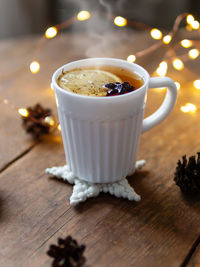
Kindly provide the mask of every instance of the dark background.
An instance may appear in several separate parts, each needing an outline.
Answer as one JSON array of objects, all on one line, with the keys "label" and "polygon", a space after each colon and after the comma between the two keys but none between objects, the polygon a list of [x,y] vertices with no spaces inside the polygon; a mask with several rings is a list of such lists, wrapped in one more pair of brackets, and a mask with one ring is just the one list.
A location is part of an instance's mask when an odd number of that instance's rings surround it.
[{"label": "dark background", "polygon": [[[114,0],[1,0],[0,5],[0,38],[2,39],[32,34],[42,33],[50,26],[61,22],[77,14],[81,10],[87,10],[91,12],[96,11],[106,13],[111,13],[123,16],[127,18],[148,24],[148,25],[162,29],[170,29],[177,15],[183,12],[188,12],[194,14],[198,20],[200,5],[200,1],[194,0]],[[80,28],[76,27],[75,31],[84,30],[84,26],[82,24]],[[74,30],[74,27],[70,27],[66,30],[70,31]]]}]

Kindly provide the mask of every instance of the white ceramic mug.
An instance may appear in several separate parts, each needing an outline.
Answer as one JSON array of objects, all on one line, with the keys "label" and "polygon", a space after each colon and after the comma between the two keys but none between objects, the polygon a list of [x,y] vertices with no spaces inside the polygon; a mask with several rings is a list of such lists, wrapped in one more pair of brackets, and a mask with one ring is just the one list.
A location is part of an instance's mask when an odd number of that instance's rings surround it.
[{"label": "white ceramic mug", "polygon": [[[175,84],[170,78],[164,77],[150,78],[146,70],[137,64],[129,63],[125,60],[109,58],[90,58],[72,62],[65,65],[58,69],[54,74],[52,80],[52,85],[55,93],[66,158],[67,163],[74,174],[81,179],[96,183],[110,183],[122,179],[134,171],[140,137],[141,133],[145,132],[159,123],[166,118],[171,111],[175,103],[177,95],[177,89]],[[124,68],[137,74],[144,80],[143,85],[138,89],[127,94],[110,97],[98,97],[79,95],[63,89],[57,84],[57,79],[62,73],[62,71],[66,71],[87,66],[95,66],[101,65],[116,66]],[[168,87],[166,96],[162,104],[158,110],[148,117],[143,120],[147,90],[150,88],[157,88],[160,87]]]}]

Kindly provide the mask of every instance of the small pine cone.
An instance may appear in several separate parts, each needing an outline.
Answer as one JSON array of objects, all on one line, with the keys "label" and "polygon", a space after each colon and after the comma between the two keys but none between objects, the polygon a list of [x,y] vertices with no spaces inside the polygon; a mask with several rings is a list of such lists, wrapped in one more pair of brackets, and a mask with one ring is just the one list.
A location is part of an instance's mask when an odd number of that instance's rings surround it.
[{"label": "small pine cone", "polygon": [[179,160],[177,163],[176,172],[175,170],[174,179],[175,183],[179,186],[182,191],[186,193],[200,193],[200,152],[197,152],[198,155],[197,160],[195,156],[190,156],[188,161],[185,155],[182,158],[182,162]]},{"label": "small pine cone", "polygon": [[54,258],[54,260],[52,263],[52,267],[80,267],[84,265],[86,261],[85,257],[83,255],[84,249],[85,251],[85,246],[83,245],[78,245],[77,241],[73,240],[71,236],[67,236],[65,240],[60,238],[58,240],[58,246],[54,245],[50,245],[50,247],[47,253],[49,256]]},{"label": "small pine cone", "polygon": [[32,107],[28,107],[27,110],[29,115],[26,117],[22,117],[23,123],[23,125],[27,133],[30,133],[35,139],[39,139],[42,135],[47,134],[48,134],[51,126],[47,123],[45,123],[44,119],[49,116],[51,116],[51,111],[52,110],[43,108],[40,104],[36,104],[36,105]]}]

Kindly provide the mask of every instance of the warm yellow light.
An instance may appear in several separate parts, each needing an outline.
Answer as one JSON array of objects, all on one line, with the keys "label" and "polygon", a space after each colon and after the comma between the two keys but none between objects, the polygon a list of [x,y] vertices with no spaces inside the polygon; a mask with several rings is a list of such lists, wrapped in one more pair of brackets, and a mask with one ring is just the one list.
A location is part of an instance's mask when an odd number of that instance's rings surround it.
[{"label": "warm yellow light", "polygon": [[136,61],[136,56],[134,55],[130,55],[127,57],[127,61],[131,63],[132,63]]},{"label": "warm yellow light", "polygon": [[153,28],[152,30],[151,28],[150,34],[153,39],[161,39],[162,37],[162,32],[160,30]]},{"label": "warm yellow light", "polygon": [[188,48],[192,46],[192,41],[187,39],[185,39],[181,41],[181,45],[185,48]]},{"label": "warm yellow light", "polygon": [[199,90],[200,90],[200,80],[195,80],[193,83],[194,87]]},{"label": "warm yellow light", "polygon": [[91,16],[89,11],[80,11],[77,15],[77,19],[80,21],[88,20],[90,17]]},{"label": "warm yellow light", "polygon": [[190,103],[186,103],[185,106],[181,106],[181,108],[180,108],[182,112],[187,113],[195,113],[197,109],[197,108],[194,104]]},{"label": "warm yellow light", "polygon": [[24,117],[28,117],[29,113],[27,109],[23,108],[19,108],[18,111],[19,114]]},{"label": "warm yellow light", "polygon": [[173,67],[177,70],[182,70],[184,68],[184,64],[183,63],[180,59],[176,58],[172,61]]},{"label": "warm yellow light", "polygon": [[56,36],[58,31],[56,27],[51,27],[47,29],[45,33],[45,37],[49,39],[50,38],[52,38]]},{"label": "warm yellow light", "polygon": [[186,27],[187,31],[192,31],[191,25],[189,24],[187,24]]},{"label": "warm yellow light", "polygon": [[194,21],[194,17],[190,14],[188,16],[187,14],[186,20],[188,24],[190,24]]},{"label": "warm yellow light", "polygon": [[159,65],[159,66],[156,71],[157,75],[163,77],[166,75],[168,66],[166,61],[162,61]]},{"label": "warm yellow light", "polygon": [[167,35],[163,37],[163,43],[168,44],[170,43],[172,39],[171,35]]},{"label": "warm yellow light", "polygon": [[191,49],[188,53],[189,57],[192,59],[196,59],[199,55],[199,50],[197,49]]},{"label": "warm yellow light", "polygon": [[175,82],[177,89],[178,90],[180,90],[180,83],[179,82]]},{"label": "warm yellow light", "polygon": [[44,121],[46,122],[44,123],[50,124],[48,125],[53,126],[55,123],[54,119],[52,118],[54,117],[48,116],[46,117],[45,117]]},{"label": "warm yellow light", "polygon": [[199,29],[199,22],[198,21],[194,21],[190,24],[191,26],[191,28],[196,30]]},{"label": "warm yellow light", "polygon": [[118,16],[114,18],[114,23],[116,26],[123,27],[127,25],[127,20],[124,18],[120,16]]},{"label": "warm yellow light", "polygon": [[61,131],[61,126],[60,123],[57,127],[58,130]]},{"label": "warm yellow light", "polygon": [[33,61],[30,65],[30,71],[35,74],[36,73],[40,70],[40,66],[39,62],[35,61]]}]

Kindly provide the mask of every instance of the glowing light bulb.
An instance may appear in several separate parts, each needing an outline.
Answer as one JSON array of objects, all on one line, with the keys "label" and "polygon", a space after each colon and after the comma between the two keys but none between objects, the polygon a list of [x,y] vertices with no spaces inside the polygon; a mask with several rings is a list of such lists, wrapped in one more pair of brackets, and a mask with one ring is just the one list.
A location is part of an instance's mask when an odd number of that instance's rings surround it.
[{"label": "glowing light bulb", "polygon": [[188,53],[189,57],[192,59],[196,59],[199,55],[199,50],[197,49],[191,49]]},{"label": "glowing light bulb", "polygon": [[89,19],[91,15],[89,11],[80,11],[77,15],[77,19],[80,21],[88,20]]},{"label": "glowing light bulb", "polygon": [[153,28],[152,30],[151,28],[150,34],[153,39],[161,39],[162,37],[162,32],[160,30]]},{"label": "glowing light bulb", "polygon": [[167,35],[163,37],[163,43],[168,44],[170,43],[172,39],[171,35]]},{"label": "glowing light bulb", "polygon": [[61,126],[60,123],[57,127],[58,130],[61,131]]},{"label": "glowing light bulb", "polygon": [[131,63],[132,63],[136,61],[136,56],[134,55],[130,55],[127,57],[127,61]]},{"label": "glowing light bulb", "polygon": [[185,48],[188,48],[192,46],[192,41],[187,39],[185,39],[181,41],[181,45]]},{"label": "glowing light bulb", "polygon": [[184,68],[184,64],[183,63],[180,59],[176,58],[172,61],[173,67],[177,70],[182,70]]},{"label": "glowing light bulb", "polygon": [[23,108],[19,108],[18,111],[19,114],[24,117],[28,117],[29,113],[27,109]]},{"label": "glowing light bulb", "polygon": [[195,80],[193,83],[194,87],[199,90],[200,90],[200,80]]},{"label": "glowing light bulb", "polygon": [[186,20],[188,24],[191,24],[194,20],[194,19],[193,15],[189,14],[188,16],[187,14]]},{"label": "glowing light bulb", "polygon": [[37,73],[40,69],[40,65],[39,62],[35,61],[33,61],[30,65],[30,70],[33,74]]},{"label": "glowing light bulb", "polygon": [[124,18],[120,16],[118,16],[114,18],[114,23],[116,26],[123,27],[127,25],[127,20]]},{"label": "glowing light bulb", "polygon": [[58,31],[56,27],[51,27],[47,29],[45,33],[45,37],[49,39],[55,37],[57,35]]},{"label": "glowing light bulb", "polygon": [[199,25],[200,26],[198,21],[194,21],[190,24],[191,26],[191,28],[196,30],[199,29]]},{"label": "glowing light bulb", "polygon": [[181,106],[181,108],[180,108],[182,112],[187,113],[195,113],[197,109],[197,108],[194,104],[190,103],[186,103],[185,106]]},{"label": "glowing light bulb", "polygon": [[178,90],[180,90],[180,83],[179,82],[175,82],[177,89]]},{"label": "glowing light bulb", "polygon": [[157,75],[163,77],[166,75],[168,66],[166,61],[162,61],[159,65],[159,66],[156,71]]}]

